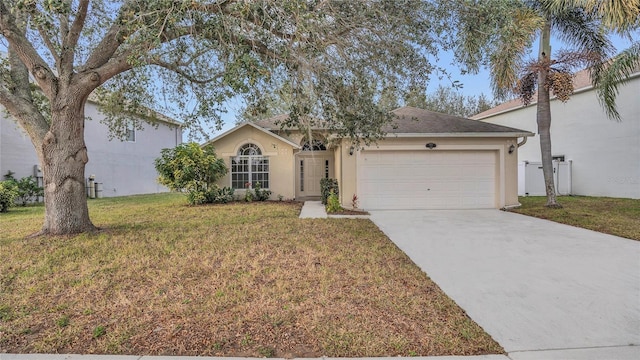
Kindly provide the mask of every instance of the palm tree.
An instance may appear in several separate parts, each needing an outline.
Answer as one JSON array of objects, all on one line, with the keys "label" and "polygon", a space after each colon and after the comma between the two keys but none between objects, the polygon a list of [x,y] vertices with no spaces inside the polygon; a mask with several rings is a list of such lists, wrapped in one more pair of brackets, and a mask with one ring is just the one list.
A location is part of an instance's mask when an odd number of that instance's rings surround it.
[{"label": "palm tree", "polygon": [[581,7],[601,20],[603,26],[608,30],[613,31],[624,37],[632,39],[631,45],[615,57],[611,61],[602,73],[596,74],[594,81],[600,101],[610,119],[621,120],[615,105],[615,100],[618,93],[618,86],[625,83],[631,73],[640,67],[640,41],[634,40],[633,31],[640,29],[640,0],[605,1],[597,0],[546,0],[545,7],[551,11],[558,11],[564,8],[573,7]]},{"label": "palm tree", "polygon": [[[469,0],[454,2],[442,0],[441,4],[454,18],[449,21],[457,26],[457,32],[452,42],[457,59],[471,71],[476,71],[483,65],[489,65],[493,90],[499,99],[515,93],[527,104],[537,89],[537,121],[548,207],[561,207],[557,202],[553,174],[550,128],[551,124],[550,97],[551,92],[562,101],[567,101],[573,91],[572,76],[574,70],[588,66],[593,73],[592,80],[599,79],[606,60],[610,57],[613,48],[596,15],[582,8],[570,6],[550,7],[547,0]],[[552,34],[564,43],[570,46],[570,50],[559,51],[553,57],[550,44]],[[537,60],[525,61],[535,39],[540,39]]]}]

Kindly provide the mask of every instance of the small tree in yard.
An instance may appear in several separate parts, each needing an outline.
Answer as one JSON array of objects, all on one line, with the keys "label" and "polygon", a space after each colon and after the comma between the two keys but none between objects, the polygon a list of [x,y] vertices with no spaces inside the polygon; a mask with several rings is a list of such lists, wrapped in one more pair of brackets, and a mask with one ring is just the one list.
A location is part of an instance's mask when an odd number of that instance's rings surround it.
[{"label": "small tree in yard", "polygon": [[0,38],[6,51],[0,62],[0,103],[29,136],[42,166],[45,195],[45,218],[41,234],[72,234],[96,229],[89,218],[85,189],[85,165],[89,160],[84,137],[85,103],[91,93],[98,98],[107,123],[115,135],[125,134],[131,113],[154,114],[146,109],[169,110],[191,130],[221,126],[225,101],[241,95],[247,103],[259,103],[262,96],[287,84],[293,101],[287,126],[308,126],[308,119],[321,118],[339,135],[369,142],[382,137],[382,127],[391,120],[391,114],[376,105],[384,89],[400,95],[416,85],[426,83],[433,68],[429,59],[436,57],[444,24],[434,19],[437,15],[432,2],[411,0],[144,0],[6,0],[0,2]]},{"label": "small tree in yard", "polygon": [[217,157],[212,146],[201,147],[195,142],[181,144],[171,149],[162,149],[161,157],[155,160],[155,166],[159,174],[158,182],[174,191],[186,191],[188,195],[188,202],[193,205],[216,201],[216,197],[223,191],[227,192],[226,188],[222,190],[214,183],[229,171],[223,160]]}]

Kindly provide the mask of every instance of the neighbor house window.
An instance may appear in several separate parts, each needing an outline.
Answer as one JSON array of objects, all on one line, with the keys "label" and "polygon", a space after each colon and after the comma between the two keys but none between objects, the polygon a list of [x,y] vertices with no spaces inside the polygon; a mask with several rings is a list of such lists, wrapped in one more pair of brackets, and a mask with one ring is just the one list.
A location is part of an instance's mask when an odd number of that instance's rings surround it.
[{"label": "neighbor house window", "polygon": [[260,182],[261,188],[269,188],[269,161],[268,157],[263,156],[259,147],[251,143],[249,143],[242,146],[238,151],[237,155],[231,159],[231,183],[232,188],[237,189],[254,188],[256,182]]},{"label": "neighbor house window", "polygon": [[128,121],[127,124],[127,126],[125,136],[126,141],[131,142],[135,142],[136,140],[136,133],[134,124],[132,121]]}]

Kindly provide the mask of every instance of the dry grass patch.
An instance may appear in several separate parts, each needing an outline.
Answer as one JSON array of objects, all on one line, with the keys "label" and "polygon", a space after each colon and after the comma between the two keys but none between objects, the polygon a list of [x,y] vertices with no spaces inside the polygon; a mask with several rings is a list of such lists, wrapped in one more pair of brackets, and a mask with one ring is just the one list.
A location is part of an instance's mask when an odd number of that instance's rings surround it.
[{"label": "dry grass patch", "polygon": [[35,352],[282,357],[434,355],[462,355],[500,353],[504,351],[368,220],[320,219],[298,219],[300,203],[239,203],[212,206],[188,207],[181,196],[167,194],[96,200],[90,202],[90,212],[95,224],[104,228],[102,232],[69,237],[26,239],[26,235],[37,232],[42,220],[42,207],[16,209],[0,217],[0,253],[4,254],[0,267],[0,352]]},{"label": "dry grass patch", "polygon": [[557,200],[564,208],[554,209],[545,207],[546,197],[521,197],[519,200],[523,207],[511,210],[514,212],[588,229],[640,241],[640,199],[630,199],[599,197],[569,196],[563,196]]}]

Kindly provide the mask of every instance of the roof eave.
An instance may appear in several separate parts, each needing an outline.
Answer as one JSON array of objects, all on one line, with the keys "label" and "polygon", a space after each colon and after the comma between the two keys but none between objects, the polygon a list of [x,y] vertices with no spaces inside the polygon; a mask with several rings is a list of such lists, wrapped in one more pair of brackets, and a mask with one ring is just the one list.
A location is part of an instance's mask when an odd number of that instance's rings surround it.
[{"label": "roof eave", "polygon": [[208,141],[200,146],[206,146],[246,126],[250,126],[291,146],[295,149],[300,149],[301,146],[268,130],[250,122],[247,122],[240,124]]},{"label": "roof eave", "polygon": [[524,137],[528,137],[535,136],[535,134],[530,132],[523,131],[521,132],[462,132],[454,133],[456,132],[446,133],[388,133],[384,136],[387,138],[400,137],[398,138],[423,137],[430,137],[453,138],[467,137],[488,138],[505,137],[503,138]]}]

